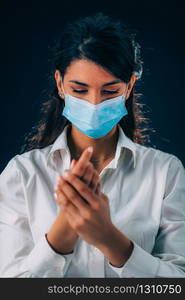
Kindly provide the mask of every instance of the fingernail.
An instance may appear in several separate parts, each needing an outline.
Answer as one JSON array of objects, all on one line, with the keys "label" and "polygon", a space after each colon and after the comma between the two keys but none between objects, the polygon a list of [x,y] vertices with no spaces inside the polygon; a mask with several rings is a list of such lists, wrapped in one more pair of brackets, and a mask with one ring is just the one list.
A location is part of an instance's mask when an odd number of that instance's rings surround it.
[{"label": "fingernail", "polygon": [[91,146],[90,145],[87,149],[88,152],[92,153],[93,151],[93,147]]},{"label": "fingernail", "polygon": [[57,175],[57,181],[59,181],[61,177],[59,176],[61,175]]},{"label": "fingernail", "polygon": [[67,178],[69,174],[67,174],[69,173],[65,171],[63,175],[66,179]]}]

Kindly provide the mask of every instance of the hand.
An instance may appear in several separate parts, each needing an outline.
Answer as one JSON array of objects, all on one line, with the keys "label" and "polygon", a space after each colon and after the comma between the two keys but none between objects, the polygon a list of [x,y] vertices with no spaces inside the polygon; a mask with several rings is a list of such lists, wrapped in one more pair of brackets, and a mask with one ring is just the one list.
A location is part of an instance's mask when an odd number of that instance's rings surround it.
[{"label": "hand", "polygon": [[[108,243],[110,237],[109,235],[113,228],[113,225],[111,221],[109,207],[109,202],[108,198],[105,194],[101,193],[98,195],[80,179],[70,171],[65,172],[69,175],[66,177],[64,172],[64,176],[60,176],[60,185],[62,193],[65,195],[65,200],[61,204],[66,215],[70,225],[75,231],[78,235],[89,243],[97,247],[104,244]],[[83,202],[85,198],[86,202]]]},{"label": "hand", "polygon": [[[71,170],[72,174],[77,175],[84,182],[97,194],[101,193],[100,192],[99,174],[98,173],[91,162],[90,163],[90,159],[92,155],[92,153],[88,151],[88,147],[82,154],[79,160],[78,161],[72,160],[71,165]],[[62,192],[61,185],[64,183],[62,182],[58,183],[55,187],[55,198],[58,205],[61,205],[63,201],[65,203],[67,200],[66,195]]]},{"label": "hand", "polygon": [[[56,219],[50,230],[46,235],[48,242],[53,249],[60,252],[65,254],[70,253],[73,249],[76,242],[78,238],[78,235],[73,229],[70,225],[66,217],[65,210],[61,209],[59,214]],[[99,177],[97,171],[92,169],[92,165],[89,161],[90,157],[91,157],[91,153],[85,150],[81,156],[78,162],[73,160],[71,164],[71,171],[78,175],[89,184],[94,191],[98,193],[100,189],[98,181]],[[61,202],[66,200],[60,191],[60,185],[55,186],[55,197],[57,204],[61,206]]]},{"label": "hand", "polygon": [[[67,178],[65,175],[61,176],[62,188],[65,194],[67,195],[65,203],[62,203],[63,209],[70,225],[76,233],[88,243],[95,246],[100,250],[113,266],[118,267],[122,267],[130,256],[133,250],[133,243],[120,231],[115,227],[111,220],[109,206],[109,200],[107,196],[101,192],[97,195],[80,179],[70,171],[67,172]],[[85,198],[86,202],[83,202]]]},{"label": "hand", "polygon": [[[71,164],[72,174],[79,176],[81,180],[85,183],[97,194],[101,193],[100,192],[100,189],[99,174],[90,161],[88,163],[85,170],[85,173],[83,172],[81,168],[82,168],[80,163],[74,159],[73,159]],[[84,173],[83,174],[83,175],[80,174]]]},{"label": "hand", "polygon": [[[122,266],[130,256],[133,248],[131,241],[116,228],[111,222],[108,199],[106,195],[100,192],[100,188],[98,194],[83,182],[83,178],[79,179],[76,175],[69,171],[69,176],[65,178],[61,175],[60,180],[63,184],[59,186],[63,189],[66,196],[64,202],[61,201],[61,206],[63,206],[63,211],[70,226],[76,234],[80,236],[89,243],[100,249],[100,250],[114,266]],[[75,163],[73,160],[71,167],[74,169]],[[83,168],[79,170],[83,175]],[[86,178],[86,183],[88,183],[88,178]],[[83,201],[86,200],[86,203]]]}]

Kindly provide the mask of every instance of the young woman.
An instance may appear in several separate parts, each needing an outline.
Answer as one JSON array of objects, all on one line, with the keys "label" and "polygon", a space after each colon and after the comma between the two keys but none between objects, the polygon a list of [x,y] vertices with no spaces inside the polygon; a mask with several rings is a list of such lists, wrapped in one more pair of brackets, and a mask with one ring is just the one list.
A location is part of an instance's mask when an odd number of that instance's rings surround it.
[{"label": "young woman", "polygon": [[36,132],[27,137],[27,148],[10,160],[0,177],[0,277],[185,277],[185,172],[182,163],[176,156],[145,145],[146,137],[141,126],[142,120],[146,121],[140,109],[140,104],[136,101],[135,84],[142,74],[142,62],[140,57],[139,44],[135,42],[133,35],[126,30],[121,22],[99,13],[66,25],[56,49],[54,78],[56,86],[50,100],[43,104],[43,117],[36,128]]}]

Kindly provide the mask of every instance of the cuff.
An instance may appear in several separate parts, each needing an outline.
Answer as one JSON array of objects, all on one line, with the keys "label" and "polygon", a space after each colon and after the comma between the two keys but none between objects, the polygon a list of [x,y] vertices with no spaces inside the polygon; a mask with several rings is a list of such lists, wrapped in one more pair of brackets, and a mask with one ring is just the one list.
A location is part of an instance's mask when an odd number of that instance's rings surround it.
[{"label": "cuff", "polygon": [[47,241],[45,236],[43,236],[31,252],[27,259],[27,264],[29,271],[37,277],[64,277],[64,275],[71,261],[74,254],[74,252],[66,255],[62,255],[55,252],[50,246]]},{"label": "cuff", "polygon": [[133,250],[129,258],[126,262],[123,267],[116,267],[112,265],[108,262],[109,267],[121,278],[125,278],[129,277],[134,278],[155,278],[156,276],[160,261],[160,259],[153,256],[147,252],[139,246],[133,241]]}]

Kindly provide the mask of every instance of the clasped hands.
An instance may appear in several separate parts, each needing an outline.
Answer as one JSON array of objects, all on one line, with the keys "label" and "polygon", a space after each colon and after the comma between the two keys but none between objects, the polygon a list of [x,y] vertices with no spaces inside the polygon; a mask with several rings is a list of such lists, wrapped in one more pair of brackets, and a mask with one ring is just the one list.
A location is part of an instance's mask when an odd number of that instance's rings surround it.
[{"label": "clasped hands", "polygon": [[110,216],[109,203],[108,197],[100,191],[99,175],[98,173],[90,161],[92,154],[87,148],[82,154],[78,161],[72,161],[71,168],[70,170],[66,170],[62,176],[58,176],[58,183],[55,187],[55,196],[57,204],[59,205],[69,224],[76,234],[85,240],[86,242],[98,247],[110,241],[110,233],[113,226]]},{"label": "clasped hands", "polygon": [[94,246],[100,250],[113,266],[119,267],[123,266],[133,251],[133,243],[120,231],[114,225],[111,220],[109,205],[109,199],[105,194],[101,192],[98,173],[90,162],[92,152],[88,152],[88,147],[82,154],[78,161],[72,161],[71,168],[58,178],[58,183],[55,187],[55,196],[57,204],[61,207],[59,215],[53,225],[46,237],[51,246],[63,253],[69,253],[73,248],[78,237],[80,237],[88,243]]}]

